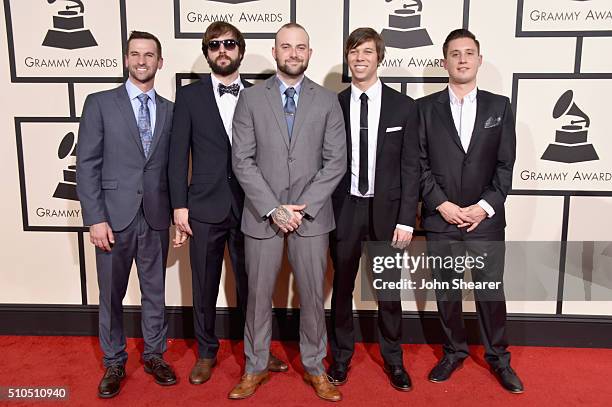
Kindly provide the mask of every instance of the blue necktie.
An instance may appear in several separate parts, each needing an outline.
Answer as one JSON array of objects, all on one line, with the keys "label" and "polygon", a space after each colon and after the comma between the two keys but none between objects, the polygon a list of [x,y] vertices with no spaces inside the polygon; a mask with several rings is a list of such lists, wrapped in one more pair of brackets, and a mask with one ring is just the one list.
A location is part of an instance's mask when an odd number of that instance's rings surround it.
[{"label": "blue necktie", "polygon": [[287,122],[289,139],[291,139],[292,132],[296,110],[295,99],[294,101],[294,96],[296,92],[293,87],[290,87],[285,90],[284,94],[286,95],[286,99],[284,107],[285,117]]},{"label": "blue necktie", "polygon": [[150,115],[148,106],[148,102],[149,96],[143,93],[137,97],[141,103],[138,114],[138,128],[143,149],[146,157],[148,158],[150,150],[152,140],[153,136],[151,128]]}]

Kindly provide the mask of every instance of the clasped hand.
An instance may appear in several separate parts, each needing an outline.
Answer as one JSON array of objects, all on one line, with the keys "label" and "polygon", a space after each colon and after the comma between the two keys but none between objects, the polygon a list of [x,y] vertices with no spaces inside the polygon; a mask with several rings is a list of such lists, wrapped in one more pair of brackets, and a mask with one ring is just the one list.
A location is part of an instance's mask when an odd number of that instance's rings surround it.
[{"label": "clasped hand", "polygon": [[466,207],[461,207],[449,201],[446,201],[437,208],[440,213],[448,223],[457,225],[457,227],[462,228],[468,227],[467,232],[470,232],[477,228],[480,223],[487,217],[487,214],[483,208],[476,204]]},{"label": "clasped hand", "polygon": [[280,230],[286,233],[294,231],[301,225],[303,216],[303,211],[306,207],[306,205],[280,205],[275,209],[271,215],[272,222],[278,226]]}]

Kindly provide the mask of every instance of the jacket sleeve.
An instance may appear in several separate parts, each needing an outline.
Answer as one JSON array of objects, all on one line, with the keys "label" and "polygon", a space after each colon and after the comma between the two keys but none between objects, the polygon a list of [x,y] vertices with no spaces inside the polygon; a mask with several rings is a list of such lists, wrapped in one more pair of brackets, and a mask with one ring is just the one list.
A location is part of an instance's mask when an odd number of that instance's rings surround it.
[{"label": "jacket sleeve", "polygon": [[272,209],[281,205],[259,169],[256,161],[257,143],[255,134],[254,119],[248,105],[248,93],[243,91],[239,97],[233,118],[232,151],[232,167],[235,175],[249,200],[254,206],[259,215],[264,219]]},{"label": "jacket sleeve", "polygon": [[414,227],[416,223],[416,214],[419,196],[419,180],[420,174],[419,151],[418,116],[415,103],[411,101],[408,105],[409,112],[405,121],[401,155],[400,156],[401,195],[400,208],[397,221],[398,224]]},{"label": "jacket sleeve", "polygon": [[341,180],[347,169],[346,133],[343,113],[337,97],[334,95],[331,99],[331,107],[326,119],[325,133],[323,141],[322,156],[323,165],[314,177],[310,185],[306,187],[297,201],[307,205],[305,211],[308,216],[315,218],[325,203],[327,202]]},{"label": "jacket sleeve", "polygon": [[434,211],[440,204],[448,200],[447,196],[442,189],[437,183],[433,175],[430,167],[429,152],[429,147],[427,130],[428,124],[426,120],[425,109],[422,103],[417,103],[418,111],[418,131],[421,175],[420,178],[420,186],[422,199],[426,207]]},{"label": "jacket sleeve", "polygon": [[189,159],[191,144],[191,133],[192,125],[188,102],[183,91],[179,90],[177,93],[174,108],[172,127],[169,146],[168,175],[171,205],[174,209],[187,207],[188,195],[188,181]]},{"label": "jacket sleeve", "polygon": [[101,185],[101,176],[104,152],[104,129],[102,115],[96,95],[89,95],[86,99],[79,125],[77,149],[77,192],[82,209],[84,225],[89,226],[107,221],[105,206]]},{"label": "jacket sleeve", "polygon": [[505,101],[504,115],[500,143],[498,148],[496,169],[490,184],[486,188],[480,197],[493,207],[496,212],[502,208],[505,202],[508,193],[512,186],[512,180],[513,170],[516,154],[516,138],[514,118],[509,99],[504,97]]}]

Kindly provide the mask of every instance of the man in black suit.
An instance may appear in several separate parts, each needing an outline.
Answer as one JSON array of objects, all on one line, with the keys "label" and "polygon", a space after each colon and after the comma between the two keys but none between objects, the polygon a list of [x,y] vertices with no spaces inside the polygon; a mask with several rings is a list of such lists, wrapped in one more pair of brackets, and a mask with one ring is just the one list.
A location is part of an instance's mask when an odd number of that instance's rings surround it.
[{"label": "man in black suit", "polygon": [[[416,106],[413,100],[381,83],[377,75],[377,68],[384,58],[385,46],[382,37],[372,28],[359,28],[351,33],[345,46],[345,54],[352,77],[351,86],[338,95],[343,112],[347,136],[348,170],[332,196],[337,228],[330,237],[330,248],[334,269],[331,315],[332,320],[331,347],[333,362],[327,372],[333,384],[342,385],[347,379],[347,373],[354,350],[353,316],[352,312],[353,292],[360,259],[362,242],[368,240],[391,241],[394,247],[404,249],[411,240],[416,217],[419,183],[418,139]],[[411,381],[404,368],[401,344],[402,302],[398,299],[381,298],[378,302],[378,329],[380,348],[392,387],[402,391],[410,391]]]},{"label": "man in black suit", "polygon": [[[228,247],[236,283],[238,307],[245,316],[248,290],[248,279],[245,271],[244,236],[240,230],[240,223],[244,200],[244,193],[234,175],[231,166],[232,119],[240,91],[251,84],[241,79],[238,70],[245,53],[245,39],[237,28],[227,22],[215,22],[208,26],[202,41],[202,51],[212,71],[211,75],[203,75],[199,81],[177,90],[169,157],[169,175],[171,200],[176,228],[174,247],[182,246],[191,236],[190,253],[192,276],[193,302],[195,335],[198,343],[198,358],[189,379],[192,384],[202,384],[210,378],[219,346],[219,341],[215,334],[216,305],[226,242]],[[288,365],[271,356],[270,371],[287,371]],[[188,173],[190,152],[192,164],[191,182],[188,187]]]},{"label": "man in black suit", "polygon": [[[483,267],[471,268],[474,282],[495,283],[495,289],[474,290],[486,360],[504,388],[514,393],[521,393],[524,385],[510,366],[510,354],[507,349],[506,326],[506,308],[503,287],[505,222],[504,203],[511,186],[516,144],[514,118],[508,98],[477,89],[477,73],[482,61],[479,44],[474,35],[466,29],[458,29],[449,34],[443,46],[444,66],[449,75],[449,87],[419,100],[419,133],[421,156],[421,188],[423,204],[423,226],[427,233],[429,254],[443,256],[465,256],[466,252],[486,259]],[[445,334],[444,356],[430,373],[429,378],[432,382],[446,381],[468,355],[467,336],[463,320],[461,290],[440,288],[436,293],[442,327]],[[435,280],[447,282],[462,276],[456,269],[439,267],[432,270]]]},{"label": "man in black suit", "polygon": [[126,341],[123,329],[123,310],[122,301],[126,293],[132,263],[136,263],[142,298],[142,328],[144,340],[144,369],[162,386],[176,383],[175,374],[162,357],[166,349],[167,323],[165,315],[165,271],[169,243],[170,205],[167,187],[167,162],[172,114],[172,103],[155,92],[154,85],[156,72],[163,66],[161,43],[150,33],[133,31],[128,39],[125,63],[129,76],[125,84],[117,88],[92,94],[87,97],[80,122],[77,152],[77,191],[83,211],[84,224],[89,226],[90,241],[96,246],[96,264],[99,288],[99,338],[106,370],[98,388],[98,397],[109,398],[119,394],[121,381],[125,378],[125,364],[127,360]]}]

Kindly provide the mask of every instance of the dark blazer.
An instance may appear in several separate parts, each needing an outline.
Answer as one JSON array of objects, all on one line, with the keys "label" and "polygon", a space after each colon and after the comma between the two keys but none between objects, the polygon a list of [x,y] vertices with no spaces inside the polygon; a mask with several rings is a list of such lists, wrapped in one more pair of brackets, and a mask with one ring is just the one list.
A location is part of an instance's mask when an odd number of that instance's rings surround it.
[{"label": "dark blazer", "polygon": [[447,200],[463,207],[475,204],[482,198],[494,208],[495,215],[482,221],[478,228],[481,232],[502,230],[506,226],[504,205],[508,192],[511,188],[513,167],[515,160],[516,139],[514,118],[508,98],[481,90],[477,90],[477,111],[473,134],[466,154],[463,149],[452,116],[449,99],[448,88],[420,99],[416,102],[419,109],[419,133],[421,156],[421,190],[423,202],[422,218],[424,229],[433,232],[444,232],[456,230],[456,226],[447,223],[435,208]]},{"label": "dark blazer", "polygon": [[170,224],[170,206],[167,185],[167,163],[169,139],[173,108],[171,102],[156,94],[156,122],[149,157],[145,157],[136,121],[126,88],[124,84],[116,89],[91,94],[86,99],[80,121],[77,151],[77,192],[82,206],[84,223],[86,226],[107,221],[113,230],[118,231],[125,229],[134,218],[142,204],[147,222],[153,229],[160,230],[168,228]]},{"label": "dark blazer", "polygon": [[[417,205],[419,196],[419,156],[416,103],[411,98],[398,92],[383,84],[381,98],[381,109],[378,132],[373,207],[373,227],[377,240],[391,240],[397,223],[415,227]],[[349,231],[354,214],[343,206],[350,192],[351,180],[351,144],[350,108],[351,86],[338,95],[344,118],[347,137],[347,171],[332,196],[336,225],[336,239],[344,239]],[[390,132],[386,130],[399,126],[400,130]]]},{"label": "dark blazer", "polygon": [[[201,222],[212,223],[223,222],[232,208],[239,219],[243,210],[244,194],[232,171],[231,164],[231,146],[218,109],[209,73],[201,76],[199,81],[178,89],[176,97],[170,149],[168,170],[170,183],[170,192],[172,208],[189,208],[189,217]],[[192,172],[191,181],[188,187],[189,153],[191,149]],[[244,88],[251,87],[250,83],[243,81]]]}]

